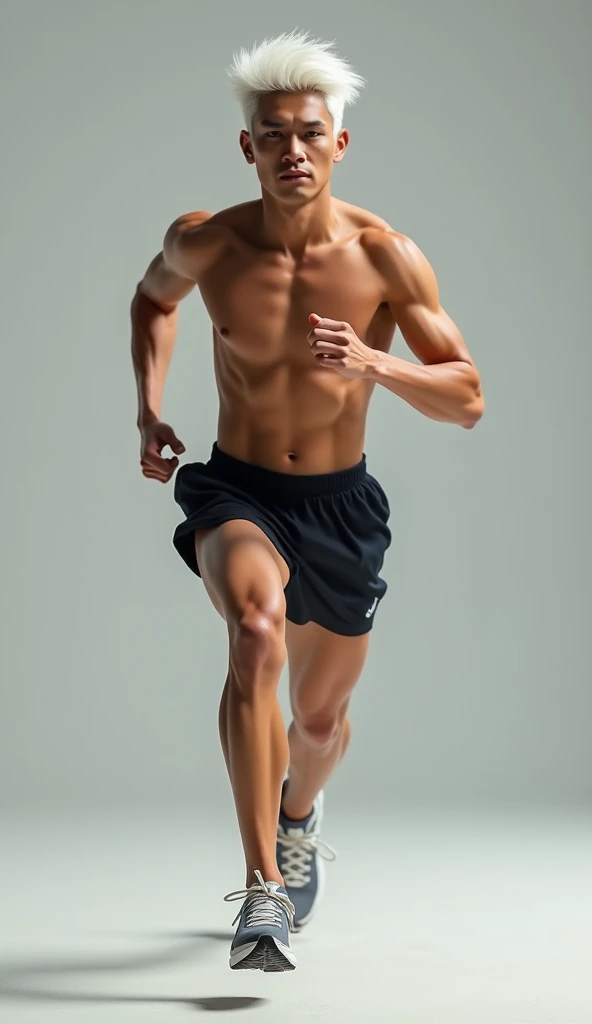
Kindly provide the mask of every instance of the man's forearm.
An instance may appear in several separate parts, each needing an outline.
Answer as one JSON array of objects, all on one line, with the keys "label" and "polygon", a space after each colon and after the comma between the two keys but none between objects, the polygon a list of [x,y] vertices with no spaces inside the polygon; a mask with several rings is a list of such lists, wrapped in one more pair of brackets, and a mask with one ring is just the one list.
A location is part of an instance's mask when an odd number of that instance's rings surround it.
[{"label": "man's forearm", "polygon": [[420,412],[432,419],[460,425],[467,428],[474,426],[482,416],[484,405],[478,372],[472,364],[461,361],[427,365],[419,365],[386,353],[377,353],[366,377],[386,388],[406,401]]},{"label": "man's forearm", "polygon": [[132,329],[131,351],[137,386],[138,400],[138,426],[160,418],[162,400],[166,378],[176,340],[178,312],[177,308],[166,313],[139,290],[134,297],[130,310]]}]

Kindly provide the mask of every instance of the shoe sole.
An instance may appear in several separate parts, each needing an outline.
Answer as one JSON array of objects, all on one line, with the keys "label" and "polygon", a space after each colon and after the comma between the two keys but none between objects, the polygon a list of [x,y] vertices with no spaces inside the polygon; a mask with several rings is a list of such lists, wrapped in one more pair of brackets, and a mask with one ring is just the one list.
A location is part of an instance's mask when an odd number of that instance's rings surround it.
[{"label": "shoe sole", "polygon": [[255,942],[249,943],[231,952],[230,959],[230,968],[234,970],[261,970],[265,972],[280,972],[294,970],[296,966],[296,958],[292,950],[280,941],[272,936],[262,936]]}]

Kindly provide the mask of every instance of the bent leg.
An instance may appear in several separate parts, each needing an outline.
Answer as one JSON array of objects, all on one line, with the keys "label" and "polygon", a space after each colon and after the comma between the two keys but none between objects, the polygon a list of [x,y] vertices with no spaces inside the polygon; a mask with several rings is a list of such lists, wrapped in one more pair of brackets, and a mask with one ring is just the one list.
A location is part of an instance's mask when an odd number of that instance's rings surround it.
[{"label": "bent leg", "polygon": [[361,674],[366,659],[370,633],[353,637],[334,634],[315,623],[299,626],[286,621],[286,637],[290,674],[290,700],[294,719],[288,731],[290,757],[288,782],[284,792],[282,808],[287,817],[299,821],[311,813],[314,800],[344,755],[350,740],[351,728],[347,714],[352,692]]},{"label": "bent leg", "polygon": [[229,642],[229,666],[219,712],[220,735],[234,798],[245,855],[248,887],[256,881],[255,869],[259,869],[267,881],[284,882],[277,866],[275,842],[282,784],[289,758],[289,750],[285,727],[277,696],[279,678],[286,658],[284,589],[289,579],[288,567],[267,536],[254,524],[245,520],[232,520],[216,528],[196,531],[196,552],[204,584],[212,602],[227,623]]}]

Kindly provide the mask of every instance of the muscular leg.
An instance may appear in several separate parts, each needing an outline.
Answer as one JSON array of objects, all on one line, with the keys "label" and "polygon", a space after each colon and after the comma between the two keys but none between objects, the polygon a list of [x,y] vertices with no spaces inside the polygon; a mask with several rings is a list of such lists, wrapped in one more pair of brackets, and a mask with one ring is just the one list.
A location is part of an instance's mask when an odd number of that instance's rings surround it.
[{"label": "muscular leg", "polygon": [[204,584],[213,604],[226,621],[229,639],[229,666],[219,712],[220,737],[233,792],[245,855],[248,887],[256,881],[254,870],[259,869],[266,881],[283,882],[276,860],[275,846],[282,782],[290,755],[283,718],[277,697],[278,682],[286,657],[284,588],[289,578],[288,566],[267,537],[256,525],[244,520],[233,520],[213,529],[196,531],[196,551]]},{"label": "muscular leg", "polygon": [[281,807],[289,818],[297,820],[304,818],[311,812],[314,800],[342,758],[348,746],[351,730],[347,713],[352,691],[361,674],[368,648],[369,634],[353,637],[337,635],[314,623],[298,626],[286,621],[286,637],[290,675],[290,699],[294,719],[288,731],[290,756],[289,777]]}]

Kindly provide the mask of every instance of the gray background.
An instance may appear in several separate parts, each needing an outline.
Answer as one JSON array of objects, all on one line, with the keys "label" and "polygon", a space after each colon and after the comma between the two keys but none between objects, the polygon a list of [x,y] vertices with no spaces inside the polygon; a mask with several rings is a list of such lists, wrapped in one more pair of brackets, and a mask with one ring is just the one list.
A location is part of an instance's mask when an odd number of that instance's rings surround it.
[{"label": "gray background", "polygon": [[[224,796],[224,815],[231,813],[229,788],[219,746],[216,715],[226,669],[226,629],[170,544],[179,514],[171,492],[139,474],[135,391],[129,352],[129,304],[136,285],[175,216],[197,207],[214,210],[259,196],[258,181],[237,147],[242,121],[224,72],[235,49],[297,26],[331,40],[369,83],[344,120],[353,141],[333,180],[333,194],[374,211],[419,243],[437,271],[444,306],[462,329],[483,376],[487,413],[473,432],[431,422],[384,390],[375,390],[367,434],[368,463],[391,497],[394,542],[384,567],[390,589],[377,617],[368,664],[352,705],[354,736],[348,757],[330,784],[335,804],[432,805],[590,802],[590,435],[590,60],[591,6],[582,2],[370,2],[345,12],[342,3],[284,5],[183,2],[21,2],[2,6],[0,70],[2,107],[1,278],[3,286],[0,388],[3,445],[0,796],[11,807],[194,804]],[[215,436],[217,408],[208,317],[197,292],[185,301],[163,411],[187,446],[186,459],[205,459]],[[392,352],[410,356],[398,334]]]}]

